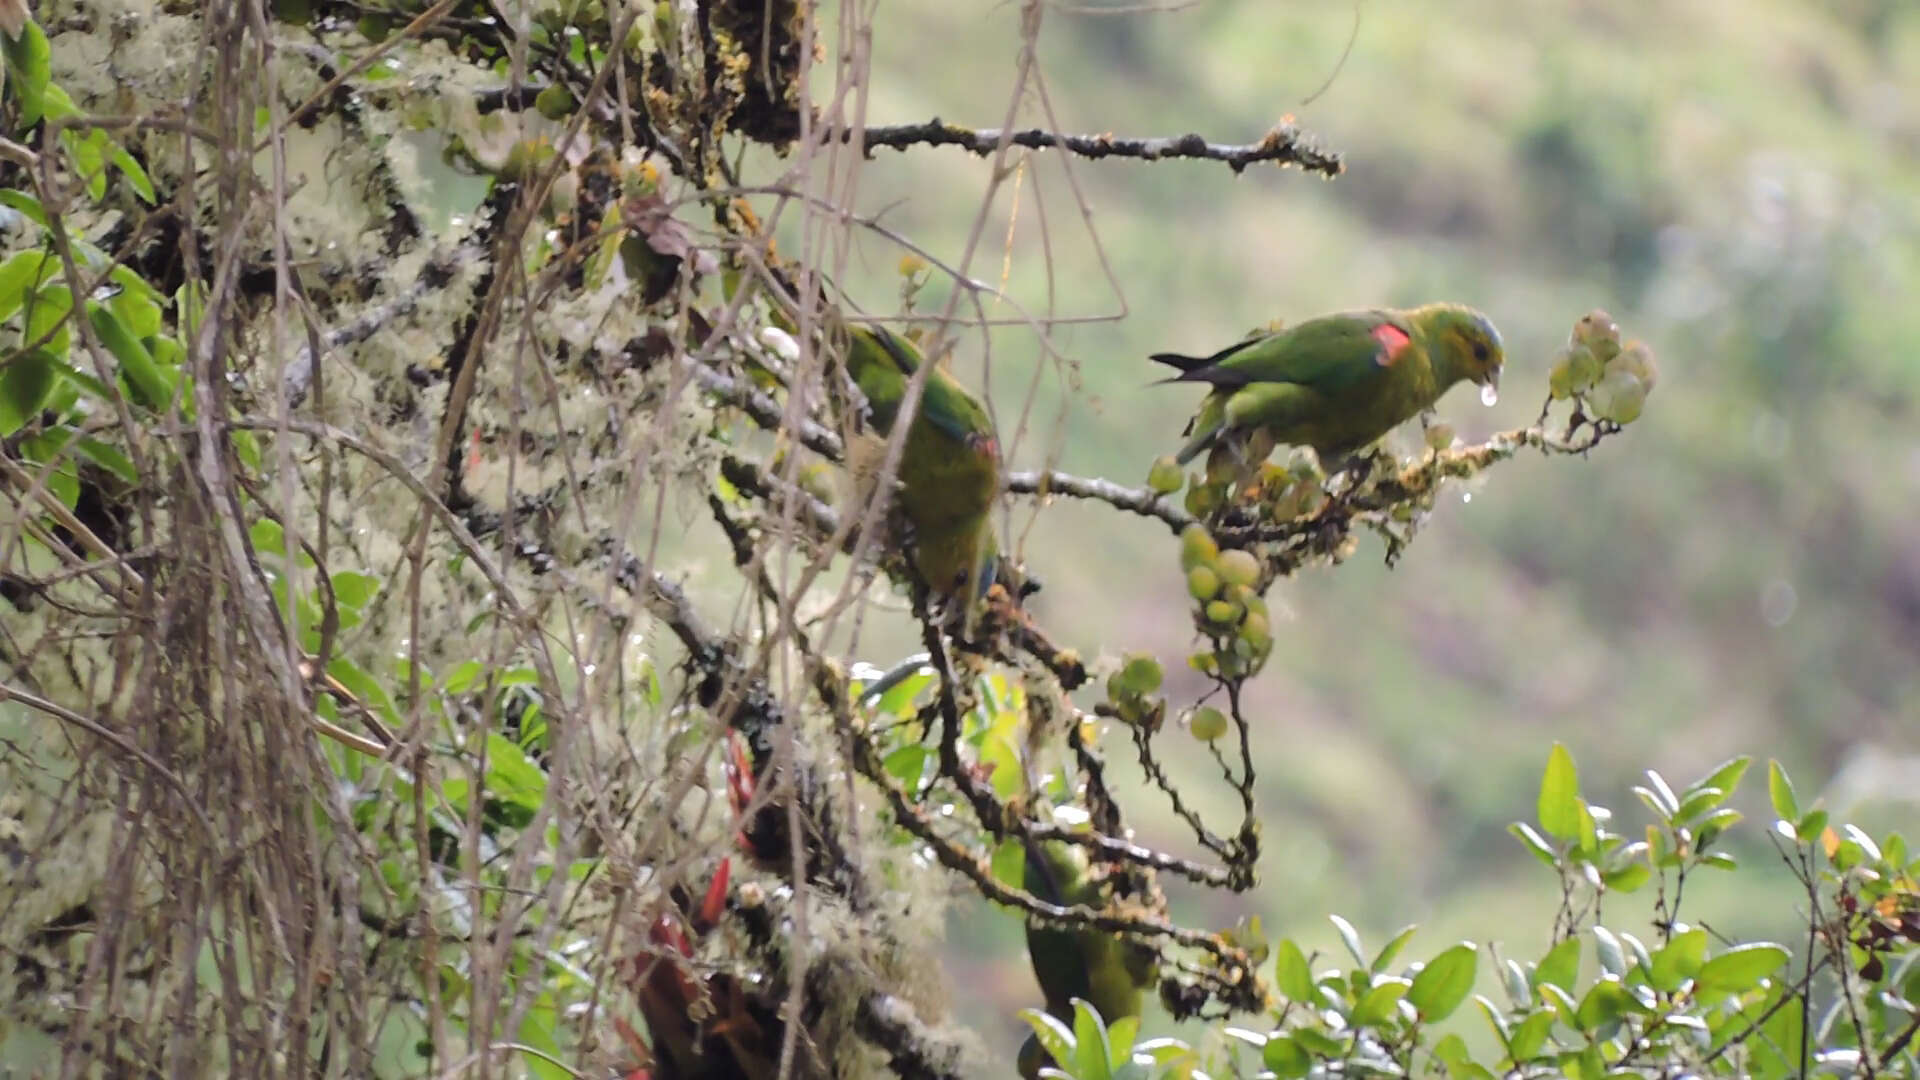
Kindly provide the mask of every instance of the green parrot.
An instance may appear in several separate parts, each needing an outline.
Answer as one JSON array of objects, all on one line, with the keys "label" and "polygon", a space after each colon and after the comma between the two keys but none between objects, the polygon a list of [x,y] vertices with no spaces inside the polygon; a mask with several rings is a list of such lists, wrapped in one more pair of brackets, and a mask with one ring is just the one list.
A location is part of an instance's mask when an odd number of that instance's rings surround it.
[{"label": "green parrot", "polygon": [[1326,464],[1367,447],[1399,424],[1428,409],[1456,382],[1465,379],[1483,386],[1483,401],[1494,398],[1504,357],[1500,335],[1487,317],[1462,305],[1437,303],[1407,310],[1378,309],[1326,315],[1245,340],[1203,359],[1162,352],[1151,359],[1178,369],[1182,374],[1161,382],[1204,382],[1213,387],[1185,432],[1192,436],[1175,459],[1182,464],[1230,436],[1248,453],[1245,461],[1259,461],[1278,444],[1312,447]]},{"label": "green parrot", "polygon": [[[999,448],[987,409],[937,364],[927,373],[916,413],[907,432],[896,474],[900,485],[896,503],[913,530],[913,563],[928,588],[963,604],[964,633],[971,638],[979,603],[996,579],[1000,562],[990,514],[1001,483]],[[910,380],[925,360],[911,341],[880,327],[849,327],[845,368],[868,402],[868,419],[879,438],[849,447],[849,459],[856,476],[870,476],[882,463],[886,438],[891,436]]]},{"label": "green parrot", "polygon": [[[1105,932],[1046,927],[1029,922],[1026,935],[1030,959],[1049,1014],[1072,1026],[1074,1021],[1073,999],[1080,998],[1092,1005],[1109,1026],[1120,1017],[1141,1015],[1144,989],[1155,982],[1158,958],[1152,949]],[[1028,842],[1023,885],[1037,899],[1063,906],[1082,905],[1097,909],[1105,906],[1104,883],[1092,871],[1086,848],[1061,841]],[[1031,1079],[1050,1061],[1036,1036],[1029,1035],[1017,1058],[1022,1075]]]}]

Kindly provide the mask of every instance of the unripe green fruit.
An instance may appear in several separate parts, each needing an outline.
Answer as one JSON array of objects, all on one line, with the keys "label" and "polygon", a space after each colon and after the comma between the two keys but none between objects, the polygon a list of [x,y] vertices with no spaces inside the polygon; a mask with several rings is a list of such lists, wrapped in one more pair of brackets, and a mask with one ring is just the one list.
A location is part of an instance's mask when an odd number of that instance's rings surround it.
[{"label": "unripe green fruit", "polygon": [[570,92],[562,85],[556,84],[546,87],[537,94],[534,102],[536,110],[545,118],[556,121],[565,119],[571,115],[575,107],[575,101]]},{"label": "unripe green fruit", "polygon": [[1217,626],[1230,627],[1238,622],[1243,612],[1240,606],[1224,600],[1214,600],[1207,603],[1204,610],[1205,617],[1211,623]]},{"label": "unripe green fruit", "polygon": [[1134,693],[1144,695],[1156,692],[1162,684],[1163,676],[1161,665],[1155,657],[1145,653],[1133,653],[1124,658],[1120,676],[1125,687]]},{"label": "unripe green fruit", "polygon": [[1219,553],[1219,547],[1206,527],[1197,522],[1186,527],[1181,534],[1181,562],[1183,569],[1190,570],[1196,567],[1212,563]]},{"label": "unripe green fruit", "polygon": [[1221,584],[1219,577],[1212,569],[1206,566],[1196,566],[1188,572],[1187,581],[1190,594],[1194,600],[1205,601],[1212,599],[1219,591]]},{"label": "unripe green fruit", "polygon": [[1272,639],[1269,621],[1265,615],[1250,610],[1239,628],[1240,640],[1246,643],[1258,654],[1264,654],[1271,649]]},{"label": "unripe green fruit", "polygon": [[1290,451],[1287,461],[1287,468],[1296,478],[1317,484],[1325,475],[1316,453],[1311,447],[1295,447]]},{"label": "unripe green fruit", "polygon": [[1170,454],[1156,459],[1152,464],[1148,476],[1148,487],[1157,494],[1167,494],[1179,490],[1185,479],[1182,469]]},{"label": "unripe green fruit", "polygon": [[1629,343],[1620,353],[1607,363],[1606,370],[1609,374],[1617,370],[1626,371],[1640,380],[1649,393],[1657,381],[1658,370],[1652,350],[1644,343],[1636,340]]},{"label": "unripe green fruit", "polygon": [[1451,424],[1444,422],[1437,422],[1428,426],[1425,432],[1425,440],[1428,447],[1436,451],[1445,450],[1452,446],[1455,436],[1455,430]]},{"label": "unripe green fruit", "polygon": [[1620,333],[1617,325],[1608,313],[1600,309],[1594,309],[1577,320],[1570,337],[1570,344],[1584,345],[1604,363],[1620,351]]},{"label": "unripe green fruit", "polygon": [[1220,739],[1228,733],[1230,727],[1228,718],[1220,709],[1210,706],[1201,706],[1194,711],[1189,720],[1189,729],[1193,736],[1201,741],[1210,742]]},{"label": "unripe green fruit", "polygon": [[1581,394],[1599,380],[1602,374],[1602,362],[1589,347],[1582,344],[1575,344],[1566,351],[1569,365],[1569,385],[1572,393]]},{"label": "unripe green fruit", "polygon": [[1573,370],[1570,350],[1562,348],[1557,354],[1549,370],[1548,381],[1550,395],[1553,400],[1565,400],[1573,395]]},{"label": "unripe green fruit", "polygon": [[1207,517],[1219,506],[1221,499],[1221,488],[1215,484],[1195,482],[1189,485],[1184,502],[1185,510],[1196,517]]},{"label": "unripe green fruit", "polygon": [[1638,377],[1624,370],[1615,369],[1595,387],[1589,396],[1589,402],[1598,418],[1624,425],[1632,422],[1641,414],[1647,394],[1647,387]]},{"label": "unripe green fruit", "polygon": [[1215,567],[1221,579],[1230,584],[1252,586],[1258,579],[1260,571],[1260,562],[1252,553],[1242,550],[1223,551],[1215,561]]}]

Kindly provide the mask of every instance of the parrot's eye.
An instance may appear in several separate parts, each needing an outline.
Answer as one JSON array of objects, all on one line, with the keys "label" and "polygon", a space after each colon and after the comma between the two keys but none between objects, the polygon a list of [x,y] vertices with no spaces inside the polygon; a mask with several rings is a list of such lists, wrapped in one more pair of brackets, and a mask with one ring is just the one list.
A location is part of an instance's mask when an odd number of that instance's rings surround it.
[{"label": "parrot's eye", "polygon": [[1489,349],[1486,343],[1482,342],[1476,342],[1473,347],[1473,353],[1476,361],[1483,363],[1487,361],[1489,356]]}]

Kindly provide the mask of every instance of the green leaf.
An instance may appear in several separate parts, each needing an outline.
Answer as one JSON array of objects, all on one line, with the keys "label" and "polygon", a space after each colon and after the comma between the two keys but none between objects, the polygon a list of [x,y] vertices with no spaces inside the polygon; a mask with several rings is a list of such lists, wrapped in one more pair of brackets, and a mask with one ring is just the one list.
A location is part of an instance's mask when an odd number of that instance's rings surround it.
[{"label": "green leaf", "polygon": [[1577,987],[1580,967],[1581,949],[1579,939],[1570,937],[1554,946],[1538,964],[1533,974],[1533,985],[1537,989],[1544,984],[1549,984],[1570,992]]},{"label": "green leaf", "polygon": [[1508,1048],[1510,1059],[1517,1065],[1526,1062],[1539,1054],[1552,1027],[1555,1018],[1552,1012],[1543,1010],[1532,1013],[1512,1029],[1512,1035]]},{"label": "green leaf", "polygon": [[1262,1064],[1279,1077],[1293,1079],[1307,1076],[1312,1067],[1313,1059],[1291,1036],[1282,1035],[1268,1040],[1262,1050]]},{"label": "green leaf", "polygon": [[1344,944],[1359,966],[1364,969],[1367,964],[1359,935],[1353,925],[1341,916],[1336,914],[1329,916]]},{"label": "green leaf", "polygon": [[1739,993],[1756,988],[1768,977],[1788,962],[1791,953],[1785,948],[1774,943],[1755,942],[1736,946],[1705,962],[1694,977],[1696,994],[1725,993]]},{"label": "green leaf", "polygon": [[1608,890],[1625,894],[1631,893],[1644,886],[1651,877],[1652,872],[1649,866],[1644,862],[1637,860],[1603,874],[1603,882]]},{"label": "green leaf", "polygon": [[1664,992],[1673,992],[1698,973],[1705,962],[1708,945],[1708,936],[1705,930],[1696,928],[1677,934],[1663,947],[1655,951],[1652,956],[1650,983],[1655,989]]},{"label": "green leaf", "polygon": [[546,796],[547,774],[530,760],[518,745],[500,734],[492,734],[487,737],[488,771],[486,775],[486,791],[493,796],[516,804],[530,810],[537,809]]},{"label": "green leaf", "polygon": [[[1676,813],[1680,805],[1680,801],[1662,775],[1655,770],[1650,769],[1646,771],[1651,787],[1643,798],[1650,802],[1661,816],[1671,819]],[[1635,788],[1636,793],[1647,789]]]},{"label": "green leaf", "polygon": [[1390,977],[1375,985],[1363,995],[1349,1017],[1350,1023],[1356,1027],[1380,1026],[1392,1020],[1397,1012],[1395,1005],[1409,993],[1410,984],[1405,980]]},{"label": "green leaf", "polygon": [[36,349],[17,356],[0,369],[0,436],[11,436],[36,418],[53,393],[63,367],[58,358],[46,349]]},{"label": "green leaf", "polygon": [[1437,1022],[1445,1019],[1458,1009],[1471,992],[1477,973],[1477,948],[1471,942],[1462,942],[1443,951],[1417,973],[1407,994],[1408,1002],[1414,1006],[1423,1022]]},{"label": "green leaf", "polygon": [[1021,1010],[1018,1015],[1032,1027],[1037,1040],[1055,1062],[1070,1062],[1074,1060],[1076,1039],[1073,1029],[1059,1019],[1041,1010],[1028,1008]]},{"label": "green leaf", "polygon": [[130,459],[116,448],[95,438],[84,436],[74,441],[76,450],[99,466],[114,474],[119,479],[131,485],[138,482],[138,474]]},{"label": "green leaf", "polygon": [[10,317],[24,306],[28,297],[34,294],[57,269],[57,262],[50,253],[38,249],[16,252],[0,263],[0,321]]},{"label": "green leaf", "polygon": [[1558,858],[1552,846],[1529,825],[1518,821],[1509,826],[1508,831],[1518,839],[1545,865],[1551,868],[1558,868]]},{"label": "green leaf", "polygon": [[1275,976],[1278,987],[1285,997],[1295,1003],[1310,1004],[1313,996],[1313,984],[1307,960],[1298,945],[1291,939],[1281,939],[1276,948]]},{"label": "green leaf", "polygon": [[917,789],[924,777],[926,766],[933,753],[925,744],[911,743],[897,748],[886,755],[882,761],[883,769],[906,789]]},{"label": "green leaf", "polygon": [[1768,769],[1768,788],[1772,807],[1780,819],[1796,823],[1801,816],[1793,786],[1785,770],[1778,761],[1770,759]]},{"label": "green leaf", "polygon": [[28,193],[17,189],[0,189],[0,204],[15,210],[43,229],[49,228],[49,221],[42,204],[39,199]]},{"label": "green leaf", "polygon": [[37,123],[46,111],[46,96],[50,79],[50,47],[44,32],[36,22],[29,18],[20,37],[15,40],[0,32],[0,55],[5,55],[5,89],[19,104],[17,131],[23,131]]},{"label": "green leaf", "polygon": [[1592,929],[1596,943],[1596,954],[1602,971],[1606,974],[1617,978],[1625,975],[1628,966],[1619,940],[1605,927],[1596,925]]},{"label": "green leaf", "polygon": [[1687,822],[1715,807],[1725,800],[1727,794],[1717,787],[1709,787],[1690,792],[1686,800],[1682,802],[1675,816],[1678,821]]},{"label": "green leaf", "polygon": [[363,608],[380,590],[380,580],[370,575],[351,571],[341,571],[331,576],[330,581],[337,602],[345,607],[357,610]]},{"label": "green leaf", "polygon": [[328,665],[327,671],[388,725],[397,725],[399,718],[392,699],[384,685],[377,681],[346,657],[336,657]]},{"label": "green leaf", "polygon": [[21,340],[28,344],[40,342],[57,356],[65,357],[70,349],[70,331],[66,323],[71,311],[71,292],[65,284],[49,284],[40,288],[26,303],[27,317]]},{"label": "green leaf", "polygon": [[1384,973],[1416,931],[1417,925],[1409,925],[1397,934],[1378,954],[1370,966],[1370,971],[1375,975]]},{"label": "green leaf", "polygon": [[1730,796],[1735,792],[1752,760],[1748,755],[1739,755],[1726,761],[1705,777],[1689,786],[1687,794],[1703,788],[1712,787],[1718,788]]},{"label": "green leaf", "polygon": [[1548,835],[1562,841],[1579,839],[1581,832],[1581,812],[1577,771],[1571,756],[1564,744],[1555,742],[1542,778],[1537,809],[1539,822]]},{"label": "green leaf", "polygon": [[136,194],[140,199],[150,205],[156,203],[156,196],[150,179],[144,168],[124,148],[115,144],[112,149],[110,156],[113,165],[121,171]]},{"label": "green leaf", "polygon": [[1075,1080],[1111,1080],[1113,1064],[1108,1056],[1106,1025],[1096,1009],[1087,1001],[1077,997],[1072,1000],[1075,1014],[1074,1031],[1076,1047],[1073,1059]]},{"label": "green leaf", "polygon": [[1616,977],[1609,975],[1596,982],[1582,1000],[1575,1014],[1575,1024],[1580,1031],[1591,1034],[1638,1008],[1638,1002]]},{"label": "green leaf", "polygon": [[173,401],[175,385],[155,362],[150,352],[126,328],[107,306],[89,300],[87,307],[88,316],[103,345],[118,361],[120,372],[134,400],[143,406],[156,412],[166,410]]}]

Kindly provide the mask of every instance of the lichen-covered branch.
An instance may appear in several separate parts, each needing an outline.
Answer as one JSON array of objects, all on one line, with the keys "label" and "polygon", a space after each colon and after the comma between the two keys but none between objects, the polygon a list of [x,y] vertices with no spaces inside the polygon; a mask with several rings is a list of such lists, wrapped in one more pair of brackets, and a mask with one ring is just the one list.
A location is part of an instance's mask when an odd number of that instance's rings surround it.
[{"label": "lichen-covered branch", "polygon": [[1339,175],[1345,167],[1339,154],[1320,149],[1290,121],[1282,121],[1258,141],[1248,144],[1215,144],[1196,134],[1162,137],[1120,137],[1109,134],[1087,135],[1053,133],[1039,129],[971,129],[935,118],[924,123],[869,127],[859,130],[829,129],[843,141],[857,140],[869,151],[880,146],[901,150],[916,146],[958,146],[980,156],[989,156],[1008,144],[1030,149],[1059,149],[1089,159],[1116,157],[1148,161],[1168,159],[1208,160],[1225,163],[1238,174],[1250,165],[1264,163],[1298,167],[1330,178]]}]

